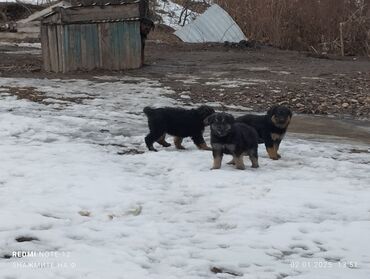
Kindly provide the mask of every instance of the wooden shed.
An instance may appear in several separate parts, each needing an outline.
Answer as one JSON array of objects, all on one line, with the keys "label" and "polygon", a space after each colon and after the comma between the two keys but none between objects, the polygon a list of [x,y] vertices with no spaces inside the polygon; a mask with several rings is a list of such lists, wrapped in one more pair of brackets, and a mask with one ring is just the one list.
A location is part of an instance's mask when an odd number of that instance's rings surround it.
[{"label": "wooden shed", "polygon": [[54,8],[52,12],[44,17],[41,24],[41,39],[44,67],[46,71],[59,72],[65,73],[70,71],[83,70],[103,69],[110,70],[122,70],[138,68],[142,66],[143,45],[140,30],[140,20],[146,16],[147,10],[146,1],[126,1],[119,4],[92,5],[84,6],[60,7]]}]

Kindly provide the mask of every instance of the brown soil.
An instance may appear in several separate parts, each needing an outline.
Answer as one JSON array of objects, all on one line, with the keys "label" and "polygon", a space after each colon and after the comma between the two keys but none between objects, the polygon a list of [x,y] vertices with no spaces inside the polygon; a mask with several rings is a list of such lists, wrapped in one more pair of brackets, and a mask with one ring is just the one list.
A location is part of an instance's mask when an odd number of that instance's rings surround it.
[{"label": "brown soil", "polygon": [[[226,47],[220,44],[207,44],[195,45],[181,43],[171,35],[163,34],[156,36],[147,42],[146,57],[146,65],[142,69],[127,71],[125,75],[157,79],[165,86],[171,88],[174,93],[170,96],[186,103],[196,103],[215,102],[224,105],[242,106],[258,112],[265,112],[267,108],[273,104],[288,104],[296,114],[329,115],[333,118],[301,116],[296,117],[296,124],[292,125],[292,132],[318,133],[353,138],[359,137],[370,143],[369,121],[370,117],[370,59],[363,57],[330,57],[323,59],[311,57],[305,53],[281,50],[269,47],[258,49],[243,49]],[[67,75],[47,73],[42,70],[41,55],[34,55],[1,51],[5,48],[0,45],[0,76],[7,77],[56,78],[81,78],[89,79],[97,75],[122,75],[122,72],[97,71],[88,73],[80,72]]]},{"label": "brown soil", "polygon": [[[370,62],[368,58],[348,57],[332,57],[328,59],[322,59],[310,57],[305,53],[301,53],[290,51],[284,51],[268,47],[263,47],[259,50],[230,48],[215,44],[194,45],[178,43],[173,39],[170,44],[151,41],[147,42],[146,59],[147,65],[142,69],[130,71],[125,74],[143,77],[156,78],[175,91],[173,97],[184,100],[184,96],[193,102],[221,102],[226,105],[237,105],[244,106],[256,111],[265,111],[268,106],[276,103],[289,105],[295,112],[307,114],[333,115],[358,119],[370,117]],[[48,74],[42,71],[41,55],[3,53],[0,46],[0,76],[6,76],[64,78],[73,77],[88,78],[92,75],[107,74],[107,72],[80,73],[69,75]],[[167,41],[171,36],[167,36],[162,34],[162,38]]]},{"label": "brown soil", "polygon": [[366,58],[346,57],[329,57],[329,59],[321,59],[310,57],[305,53],[286,51],[265,47],[259,50],[227,48],[221,45],[175,45],[151,44],[148,49],[147,63],[151,65],[133,73],[142,76],[155,76],[176,92],[174,98],[180,98],[184,95],[192,101],[200,103],[205,101],[220,102],[227,105],[239,105],[250,108],[256,111],[265,111],[268,106],[276,103],[289,105],[296,112],[310,114],[345,116],[352,118],[370,118],[370,60]]}]

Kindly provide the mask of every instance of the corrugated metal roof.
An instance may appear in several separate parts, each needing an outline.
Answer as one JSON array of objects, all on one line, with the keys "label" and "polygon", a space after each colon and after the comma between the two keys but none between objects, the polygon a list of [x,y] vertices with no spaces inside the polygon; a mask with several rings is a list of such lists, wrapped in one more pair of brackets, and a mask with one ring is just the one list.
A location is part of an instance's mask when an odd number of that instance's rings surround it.
[{"label": "corrugated metal roof", "polygon": [[226,41],[233,42],[239,42],[247,39],[237,24],[226,11],[216,4],[214,4],[204,13],[198,17],[192,22],[178,30],[174,34],[179,37],[182,41],[192,43],[217,42],[222,42]]}]

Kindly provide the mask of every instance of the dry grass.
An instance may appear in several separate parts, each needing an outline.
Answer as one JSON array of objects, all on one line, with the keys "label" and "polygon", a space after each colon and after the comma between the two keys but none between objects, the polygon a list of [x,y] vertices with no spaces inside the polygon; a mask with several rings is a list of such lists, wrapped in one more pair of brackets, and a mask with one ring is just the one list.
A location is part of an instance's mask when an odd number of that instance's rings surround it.
[{"label": "dry grass", "polygon": [[244,0],[242,5],[240,0],[216,0],[238,23],[248,37],[257,40],[285,49],[304,50],[311,50],[315,49],[319,52],[325,52],[340,53],[341,48],[339,27],[341,22],[345,22],[343,30],[344,47],[346,55],[360,54],[361,55],[370,55],[370,36],[369,32],[370,26],[370,0],[275,0]]}]

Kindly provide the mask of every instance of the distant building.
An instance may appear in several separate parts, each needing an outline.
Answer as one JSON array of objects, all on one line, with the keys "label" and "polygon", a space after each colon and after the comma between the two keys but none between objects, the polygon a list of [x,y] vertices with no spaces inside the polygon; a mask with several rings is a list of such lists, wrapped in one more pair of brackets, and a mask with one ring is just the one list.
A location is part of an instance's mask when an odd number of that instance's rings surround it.
[{"label": "distant building", "polygon": [[95,3],[91,3],[91,1],[85,1],[77,6],[72,2],[72,7],[56,7],[48,14],[43,17],[41,25],[41,39],[44,67],[46,71],[59,72],[67,72],[79,70],[85,71],[94,69],[117,70],[135,69],[141,67],[143,63],[144,47],[144,41],[147,34],[154,25],[151,21],[147,19],[148,9],[148,4],[147,0],[140,0],[136,1],[121,1],[116,4],[113,2],[107,3],[103,1]]}]

